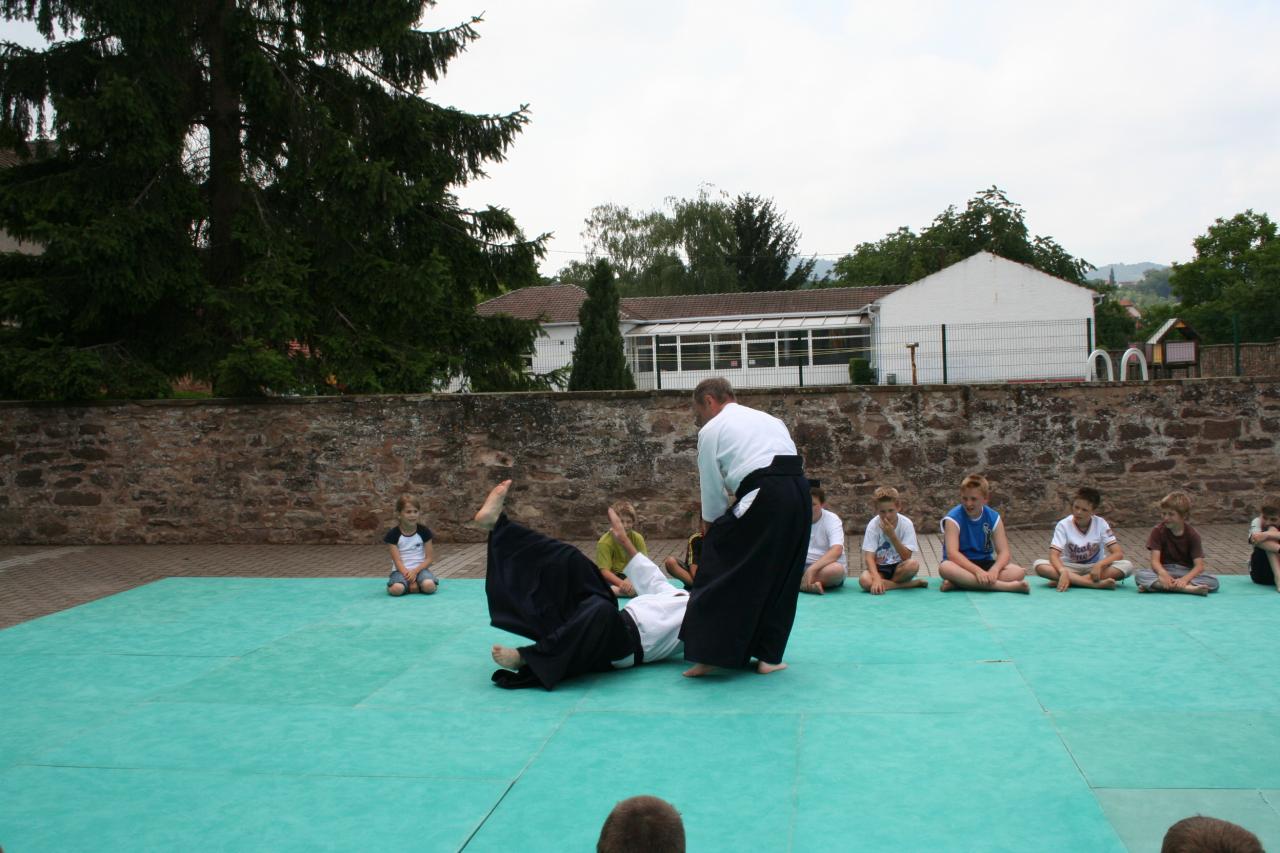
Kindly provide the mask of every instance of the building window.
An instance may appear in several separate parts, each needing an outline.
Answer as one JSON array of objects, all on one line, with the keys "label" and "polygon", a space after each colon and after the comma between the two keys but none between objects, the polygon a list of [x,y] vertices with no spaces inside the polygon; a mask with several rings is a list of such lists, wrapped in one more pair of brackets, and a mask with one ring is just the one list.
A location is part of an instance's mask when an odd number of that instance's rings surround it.
[{"label": "building window", "polygon": [[778,333],[779,338],[780,366],[803,366],[809,364],[809,333],[806,329],[799,331],[783,331]]},{"label": "building window", "polygon": [[767,332],[750,332],[746,334],[747,350],[747,366],[753,368],[773,368],[777,366],[776,342],[776,332],[771,331]]},{"label": "building window", "polygon": [[732,334],[718,334],[714,336],[714,370],[736,369],[741,367],[742,351],[742,336],[739,332]]},{"label": "building window", "polygon": [[635,355],[636,371],[642,373],[653,372],[654,368],[653,362],[654,354],[654,337],[643,337],[630,339],[632,343]]},{"label": "building window", "polygon": [[812,334],[813,360],[814,365],[826,365],[847,364],[852,357],[869,358],[869,330],[865,327],[858,328],[826,329],[814,330]]},{"label": "building window", "polygon": [[711,366],[710,335],[680,336],[680,371],[687,371],[710,370]]},{"label": "building window", "polygon": [[677,338],[673,336],[662,336],[657,338],[657,366],[659,371],[674,371],[678,370],[677,345]]}]

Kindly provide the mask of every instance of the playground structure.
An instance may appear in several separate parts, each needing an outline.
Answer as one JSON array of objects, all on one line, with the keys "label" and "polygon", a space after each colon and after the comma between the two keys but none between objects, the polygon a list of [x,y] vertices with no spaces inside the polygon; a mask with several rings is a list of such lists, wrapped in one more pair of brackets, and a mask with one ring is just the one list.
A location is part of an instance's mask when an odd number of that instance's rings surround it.
[{"label": "playground structure", "polygon": [[[1097,371],[1097,360],[1100,356],[1105,366],[1106,381],[1111,382],[1116,381],[1116,375],[1110,355],[1105,349],[1097,348],[1090,353],[1087,359],[1086,371],[1088,382],[1097,381],[1099,377]],[[1146,358],[1142,350],[1136,347],[1129,347],[1122,355],[1120,359],[1119,381],[1126,381],[1130,362],[1136,360],[1140,371],[1141,379],[1146,382],[1149,378],[1149,372]]]}]

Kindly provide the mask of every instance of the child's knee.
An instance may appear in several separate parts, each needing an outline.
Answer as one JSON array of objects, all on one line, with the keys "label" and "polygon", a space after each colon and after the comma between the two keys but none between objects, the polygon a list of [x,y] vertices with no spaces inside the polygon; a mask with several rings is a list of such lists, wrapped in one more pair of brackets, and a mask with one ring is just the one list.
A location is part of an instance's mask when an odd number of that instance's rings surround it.
[{"label": "child's knee", "polygon": [[871,577],[869,571],[863,571],[859,577],[858,580],[859,585],[864,589],[869,589],[871,584]]},{"label": "child's knee", "polygon": [[914,559],[910,559],[901,564],[894,573],[893,580],[896,584],[911,580],[919,570],[919,563]]},{"label": "child's knee", "polygon": [[1018,581],[1025,579],[1026,571],[1021,567],[1013,564],[1009,564],[1001,570],[1000,576],[1002,580],[1011,581]]},{"label": "child's knee", "polygon": [[434,594],[437,590],[437,585],[435,581],[425,579],[420,581],[419,582],[419,592],[427,595]]},{"label": "child's knee", "polygon": [[397,582],[388,585],[387,590],[388,594],[392,596],[402,596],[406,590],[405,584]]}]

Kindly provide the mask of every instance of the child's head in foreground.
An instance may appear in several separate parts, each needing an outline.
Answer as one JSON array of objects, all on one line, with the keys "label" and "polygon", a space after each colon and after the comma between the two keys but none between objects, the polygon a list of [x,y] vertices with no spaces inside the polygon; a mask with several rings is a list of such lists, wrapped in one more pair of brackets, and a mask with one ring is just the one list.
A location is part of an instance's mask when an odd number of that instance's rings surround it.
[{"label": "child's head in foreground", "polygon": [[1167,494],[1159,503],[1162,515],[1162,519],[1166,524],[1181,527],[1189,521],[1191,509],[1191,498],[1185,491],[1174,491]]},{"label": "child's head in foreground", "polygon": [[1089,522],[1097,511],[1101,503],[1101,495],[1098,490],[1090,487],[1080,487],[1073,495],[1071,501],[1071,513],[1077,523],[1083,526]]},{"label": "child's head in foreground", "polygon": [[629,798],[618,803],[611,812],[603,825],[597,844],[597,853],[684,853],[686,847],[684,827],[680,815],[673,806],[658,797],[643,795]]},{"label": "child's head in foreground", "polygon": [[1181,820],[1171,826],[1163,839],[1161,853],[1264,853],[1264,848],[1255,834],[1236,824],[1207,816],[1193,816]]}]

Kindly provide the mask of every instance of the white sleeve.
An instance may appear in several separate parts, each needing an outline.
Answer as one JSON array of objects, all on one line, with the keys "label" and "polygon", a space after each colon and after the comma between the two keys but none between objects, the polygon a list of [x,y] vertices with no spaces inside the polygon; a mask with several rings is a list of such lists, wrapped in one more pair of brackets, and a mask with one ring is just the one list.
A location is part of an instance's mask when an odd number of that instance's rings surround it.
[{"label": "white sleeve", "polygon": [[904,523],[904,534],[899,537],[903,545],[909,548],[913,555],[919,555],[919,547],[916,533],[913,522],[909,518],[899,515]]},{"label": "white sleeve", "polygon": [[828,542],[827,546],[828,550],[838,544],[842,547],[842,552],[837,561],[847,566],[847,555],[845,547],[845,540],[842,520],[836,514],[828,512],[824,513],[824,525]]},{"label": "white sleeve", "polygon": [[863,535],[862,548],[863,552],[875,553],[878,548],[879,515],[872,518],[867,524]]},{"label": "white sleeve", "polygon": [[1100,526],[1100,535],[1102,546],[1102,550],[1105,551],[1109,545],[1118,542],[1117,538],[1110,524],[1103,519],[1099,518]]},{"label": "white sleeve", "polygon": [[728,507],[728,502],[725,495],[725,481],[718,464],[718,430],[704,430],[699,432],[698,441],[698,464],[700,481],[701,507],[702,518],[710,522],[722,516]]},{"label": "white sleeve", "polygon": [[636,588],[637,595],[668,593],[676,589],[670,584],[657,566],[644,553],[637,553],[627,564],[624,571]]},{"label": "white sleeve", "polygon": [[1065,552],[1067,543],[1067,536],[1064,522],[1060,520],[1055,527],[1051,541],[1051,548],[1060,552]]}]

